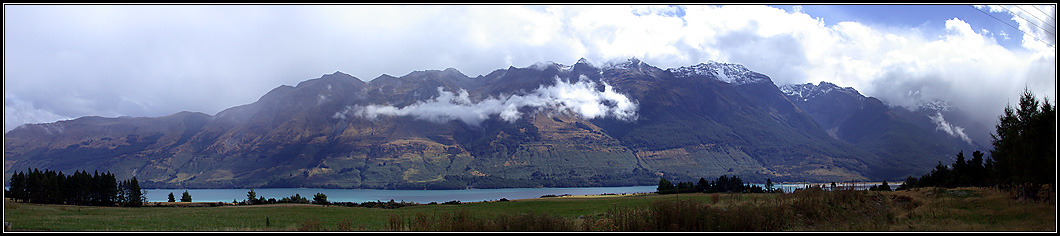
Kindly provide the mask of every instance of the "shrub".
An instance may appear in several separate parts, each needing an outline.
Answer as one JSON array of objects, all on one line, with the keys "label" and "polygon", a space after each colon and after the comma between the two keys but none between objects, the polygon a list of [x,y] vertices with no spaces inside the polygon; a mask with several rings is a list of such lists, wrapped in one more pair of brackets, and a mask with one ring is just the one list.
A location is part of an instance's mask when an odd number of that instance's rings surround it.
[{"label": "shrub", "polygon": [[300,226],[298,230],[299,231],[321,231],[321,226],[320,222],[314,219],[306,219]]}]

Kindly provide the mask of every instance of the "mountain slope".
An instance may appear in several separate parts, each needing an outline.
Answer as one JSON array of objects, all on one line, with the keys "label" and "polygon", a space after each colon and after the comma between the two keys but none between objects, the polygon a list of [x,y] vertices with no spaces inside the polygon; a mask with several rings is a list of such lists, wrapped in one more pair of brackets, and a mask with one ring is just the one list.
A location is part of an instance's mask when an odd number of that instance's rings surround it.
[{"label": "mountain slope", "polygon": [[[832,137],[854,145],[879,156],[882,164],[878,168],[881,176],[888,179],[901,178],[903,174],[925,172],[938,162],[951,163],[956,153],[963,151],[985,150],[983,146],[970,139],[963,139],[941,130],[938,123],[932,121],[932,115],[941,108],[937,106],[923,106],[916,111],[910,111],[904,108],[888,106],[878,99],[861,95],[857,90],[847,87],[841,87],[821,81],[818,85],[808,84],[785,85],[780,87],[790,101],[808,114]],[[963,117],[954,109],[951,117]],[[968,124],[966,120],[961,121],[969,127],[980,127],[975,124]],[[941,113],[937,113],[936,121],[942,117]]]},{"label": "mountain slope", "polygon": [[908,167],[887,157],[898,155],[875,149],[895,140],[889,132],[866,129],[896,113],[860,108],[822,124],[823,114],[808,110],[783,92],[767,76],[734,64],[712,62],[663,70],[634,59],[613,61],[595,65],[583,59],[570,66],[547,62],[524,68],[510,67],[472,78],[454,69],[417,71],[398,77],[383,75],[367,82],[340,72],[271,90],[254,103],[230,108],[213,115],[185,112],[158,118],[109,118],[89,117],[47,124],[28,124],[5,134],[5,176],[31,167],[71,172],[84,169],[114,172],[119,179],[137,176],[145,188],[224,188],[299,187],[437,189],[654,185],[660,176],[683,181],[734,174],[751,181],[845,181],[903,177],[918,172],[919,162]]}]

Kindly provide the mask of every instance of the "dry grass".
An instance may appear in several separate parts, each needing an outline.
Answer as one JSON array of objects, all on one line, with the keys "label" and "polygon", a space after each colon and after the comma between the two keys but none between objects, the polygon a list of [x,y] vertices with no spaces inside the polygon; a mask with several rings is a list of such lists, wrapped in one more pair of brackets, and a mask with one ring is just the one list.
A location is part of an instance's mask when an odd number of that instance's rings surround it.
[{"label": "dry grass", "polygon": [[699,194],[548,198],[454,205],[426,205],[393,209],[374,209],[355,207],[322,207],[302,204],[294,206],[157,207],[129,208],[48,205],[5,202],[5,220],[13,223],[14,230],[75,231],[364,231],[691,231],[942,231],[950,232],[979,231],[1056,231],[1055,202],[1037,202],[1013,199],[1010,195],[990,188],[922,189],[892,192],[805,190],[787,194]]},{"label": "dry grass", "polygon": [[789,194],[689,194],[682,198],[658,198],[645,205],[614,205],[602,213],[572,218],[546,214],[473,215],[465,211],[444,213],[437,215],[418,214],[411,217],[392,215],[390,230],[433,231],[701,231],[745,232],[750,231],[933,231],[959,232],[972,231],[1055,231],[1055,203],[1016,201],[1006,194],[990,188],[963,188],[946,190],[936,189],[922,189],[894,192],[881,192],[846,190],[826,191],[818,189],[808,189]]},{"label": "dry grass", "polygon": [[902,220],[886,229],[893,231],[1056,231],[1056,210],[1055,203],[1039,202],[1013,199],[1010,195],[993,188],[968,188],[946,189],[925,188],[895,192],[894,196],[903,196],[909,198],[921,206],[900,212],[898,216]]}]

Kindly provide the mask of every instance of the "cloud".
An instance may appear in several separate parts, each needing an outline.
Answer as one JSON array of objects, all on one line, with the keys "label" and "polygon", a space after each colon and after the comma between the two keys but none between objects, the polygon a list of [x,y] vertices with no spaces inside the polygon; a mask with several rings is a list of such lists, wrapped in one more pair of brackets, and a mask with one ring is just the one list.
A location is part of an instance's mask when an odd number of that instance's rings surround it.
[{"label": "cloud", "polygon": [[928,116],[937,126],[936,130],[940,130],[945,132],[951,136],[955,137],[960,138],[967,143],[971,144],[972,142],[970,138],[964,133],[964,128],[951,124],[945,120],[940,111],[934,116]]},{"label": "cloud", "polygon": [[991,12],[1002,12],[1011,15],[1011,20],[1017,23],[1019,31],[1026,34],[1022,42],[1023,47],[1036,51],[1048,51],[1051,47],[1055,52],[1056,37],[1055,33],[1056,28],[1055,24],[1056,10],[1055,5],[975,5],[975,7],[980,9],[987,8]]},{"label": "cloud", "polygon": [[5,92],[4,125],[5,132],[12,130],[24,124],[44,123],[70,119],[71,118],[58,115],[50,111],[38,108],[31,103],[20,99]]},{"label": "cloud", "polygon": [[345,119],[348,114],[373,120],[381,116],[411,116],[417,119],[440,123],[456,120],[475,126],[495,115],[508,122],[514,122],[522,117],[521,109],[528,107],[536,111],[568,113],[588,119],[609,117],[631,122],[636,119],[637,102],[615,91],[610,85],[603,83],[603,91],[597,90],[597,84],[582,76],[578,82],[570,83],[560,80],[557,76],[555,85],[546,87],[542,86],[525,95],[502,95],[500,99],[491,97],[475,102],[471,101],[468,92],[462,89],[456,93],[445,91],[439,86],[439,96],[427,101],[422,101],[400,108],[388,105],[351,106],[335,114],[332,118]]},{"label": "cloud", "polygon": [[[970,111],[987,124],[993,123],[1003,108],[1026,87],[1038,94],[1055,100],[1055,37],[1043,30],[1035,31],[1033,12],[1040,19],[1055,19],[1055,6],[1005,6],[1021,29],[1048,41],[1036,43],[1024,36],[1021,48],[1005,48],[977,29],[984,28],[959,17],[924,23],[939,26],[943,32],[925,32],[923,28],[878,27],[882,23],[842,22],[830,25],[795,6],[791,12],[769,6],[745,5],[728,6],[510,5],[497,6],[453,5],[445,6],[355,5],[7,5],[5,21],[5,113],[32,114],[42,112],[33,122],[48,122],[53,119],[91,115],[110,116],[163,116],[184,110],[214,114],[223,109],[252,102],[271,89],[341,70],[366,82],[382,74],[401,75],[418,70],[456,68],[472,77],[510,66],[522,67],[545,61],[608,61],[633,57],[660,68],[673,68],[701,63],[710,60],[738,64],[767,75],[778,85],[827,82],[855,89],[893,105],[915,107],[916,103],[942,98]],[[5,116],[5,124],[15,125],[26,119]]]}]

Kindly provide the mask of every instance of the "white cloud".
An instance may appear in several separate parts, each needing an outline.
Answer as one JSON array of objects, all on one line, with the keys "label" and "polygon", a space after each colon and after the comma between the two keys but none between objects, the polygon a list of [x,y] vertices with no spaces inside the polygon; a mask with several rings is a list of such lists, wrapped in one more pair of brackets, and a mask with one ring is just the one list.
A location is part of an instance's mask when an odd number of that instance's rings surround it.
[{"label": "white cloud", "polygon": [[939,112],[934,116],[928,116],[937,126],[936,130],[940,130],[945,132],[951,136],[955,137],[960,138],[967,143],[971,144],[972,142],[970,138],[964,133],[964,128],[951,124],[944,119],[943,115]]},{"label": "white cloud", "polygon": [[1055,51],[1056,36],[1055,33],[1056,5],[976,5],[977,8],[988,8],[990,12],[996,13],[1003,12],[1011,15],[1010,19],[1018,24],[1018,30],[1024,34],[1022,46],[1033,51]]},{"label": "white cloud", "polygon": [[[398,76],[417,70],[456,68],[472,77],[510,66],[525,66],[544,61],[573,62],[582,57],[594,62],[633,57],[660,68],[687,66],[710,60],[740,64],[771,77],[777,85],[825,81],[851,87],[894,105],[913,106],[919,101],[943,98],[980,115],[985,123],[992,123],[1007,102],[1014,101],[1025,86],[1055,102],[1055,45],[1055,36],[1034,30],[1030,14],[1017,21],[1022,29],[1052,43],[1028,42],[1025,36],[1022,50],[1006,48],[972,28],[981,28],[958,18],[929,24],[945,24],[945,32],[922,32],[918,29],[879,28],[859,22],[845,22],[829,25],[797,8],[790,12],[767,6],[618,6],[614,5],[506,6],[269,5],[263,6],[75,5],[5,5],[5,92],[33,105],[33,109],[51,112],[60,118],[94,115],[162,116],[185,110],[213,113],[229,107],[250,103],[277,85],[290,85],[339,70],[366,81],[383,74]],[[1021,6],[1024,13],[1055,17],[1055,6]],[[6,115],[5,124],[19,123]],[[990,5],[991,12],[1003,10]]]},{"label": "white cloud", "polygon": [[495,115],[508,122],[513,122],[521,118],[522,114],[519,110],[528,107],[540,112],[557,112],[574,114],[587,119],[610,117],[631,122],[636,119],[637,103],[626,96],[616,92],[609,84],[603,83],[604,90],[598,92],[596,83],[582,77],[576,84],[560,80],[557,76],[555,85],[546,87],[542,86],[527,95],[504,95],[500,98],[488,98],[474,102],[469,98],[467,91],[461,90],[455,93],[438,88],[439,96],[433,99],[419,102],[400,108],[388,105],[352,106],[334,114],[333,118],[344,119],[350,114],[360,117],[374,120],[381,116],[411,116],[418,119],[441,123],[456,120],[472,125],[477,125]]}]

